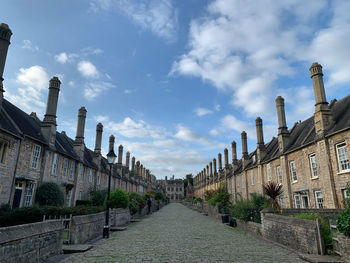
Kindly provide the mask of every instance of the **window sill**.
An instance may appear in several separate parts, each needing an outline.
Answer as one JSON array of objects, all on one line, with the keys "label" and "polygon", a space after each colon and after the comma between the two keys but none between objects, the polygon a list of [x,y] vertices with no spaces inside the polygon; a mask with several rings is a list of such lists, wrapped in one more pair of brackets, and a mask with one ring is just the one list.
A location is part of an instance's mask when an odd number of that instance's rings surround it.
[{"label": "window sill", "polygon": [[350,172],[349,168],[348,170],[344,170],[340,172],[337,173],[337,175],[340,175],[350,173]]},{"label": "window sill", "polygon": [[312,177],[311,180],[315,180],[319,179],[318,175],[317,177]]},{"label": "window sill", "polygon": [[298,183],[298,181],[292,181],[292,184],[294,184]]}]

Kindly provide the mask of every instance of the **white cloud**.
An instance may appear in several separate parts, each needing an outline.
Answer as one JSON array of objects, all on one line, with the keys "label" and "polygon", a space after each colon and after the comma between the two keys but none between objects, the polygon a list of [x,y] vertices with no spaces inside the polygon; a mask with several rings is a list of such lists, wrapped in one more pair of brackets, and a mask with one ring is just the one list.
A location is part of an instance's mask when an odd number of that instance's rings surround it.
[{"label": "white cloud", "polygon": [[68,84],[69,86],[74,87],[75,85],[74,81],[69,81]]},{"label": "white cloud", "polygon": [[194,111],[197,116],[201,117],[205,115],[212,114],[213,112],[212,110],[205,108],[198,107],[200,108],[196,108]]},{"label": "white cloud", "polygon": [[178,24],[177,19],[177,12],[173,5],[171,0],[143,0],[136,2],[129,0],[91,0],[90,5],[90,9],[95,12],[100,11],[107,11],[115,9],[121,11],[137,25],[141,27],[142,29],[151,31],[155,35],[164,39],[169,42],[172,42],[176,40],[176,36]]},{"label": "white cloud", "polygon": [[26,49],[32,51],[39,51],[39,47],[35,45],[34,46],[30,40],[23,40],[21,48],[22,47],[24,49]]},{"label": "white cloud", "polygon": [[94,117],[94,120],[98,121],[96,122],[101,122],[101,123],[109,121],[109,117],[104,115],[98,115]]},{"label": "white cloud", "polygon": [[63,64],[65,64],[68,60],[68,55],[64,52],[60,53],[60,54],[55,56],[55,60],[60,63]]},{"label": "white cloud", "polygon": [[124,92],[124,94],[131,94],[133,92],[131,90],[127,89],[125,89]]},{"label": "white cloud", "polygon": [[37,65],[27,68],[20,68],[16,78],[16,82],[22,85],[17,89],[17,93],[11,90],[7,92],[6,97],[13,103],[17,106],[29,113],[35,111],[39,114],[43,114],[46,104],[42,101],[46,101],[43,95],[47,90],[49,85],[49,79],[48,75],[46,71],[43,67]]},{"label": "white cloud", "polygon": [[97,78],[99,77],[99,73],[96,67],[89,61],[83,60],[84,61],[80,61],[77,66],[78,70],[84,77],[91,78]]},{"label": "white cloud", "polygon": [[88,100],[93,100],[97,97],[103,92],[111,88],[112,88],[116,87],[112,84],[108,82],[101,81],[99,82],[89,82],[85,84],[84,91],[84,97]]}]

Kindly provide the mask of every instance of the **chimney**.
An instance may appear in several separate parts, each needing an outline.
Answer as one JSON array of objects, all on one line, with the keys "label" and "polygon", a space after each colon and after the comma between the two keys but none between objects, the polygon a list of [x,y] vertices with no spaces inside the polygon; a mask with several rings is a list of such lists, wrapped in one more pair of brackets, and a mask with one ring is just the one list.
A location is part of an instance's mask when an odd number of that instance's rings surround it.
[{"label": "chimney", "polygon": [[126,152],[126,166],[127,170],[129,170],[130,162],[130,152],[128,152],[130,151]]},{"label": "chimney", "polygon": [[209,163],[210,171],[210,177],[213,177],[213,171],[212,162]]},{"label": "chimney", "polygon": [[103,125],[100,123],[98,123],[96,127],[96,132],[95,147],[94,152],[98,155],[102,154],[101,153],[102,136],[103,130]]},{"label": "chimney", "polygon": [[60,84],[61,84],[60,80],[56,77],[54,77],[50,80],[49,85],[48,99],[47,102],[46,113],[42,123],[41,124],[41,131],[44,137],[48,142],[51,148],[55,149],[56,125],[57,127],[56,121],[57,115],[56,117],[57,109],[58,99],[60,88]]},{"label": "chimney", "polygon": [[225,168],[228,168],[229,164],[228,163],[228,150],[226,147],[224,150],[224,162]]},{"label": "chimney", "polygon": [[206,174],[206,170],[204,167],[203,172],[203,179],[205,184],[207,184],[207,178]]},{"label": "chimney", "polygon": [[139,176],[140,176],[140,170],[139,172],[140,165],[140,161],[137,161],[136,164],[136,175]]},{"label": "chimney", "polygon": [[110,135],[109,140],[109,151],[108,149],[109,152],[114,149],[115,137],[112,135]]},{"label": "chimney", "polygon": [[131,171],[134,172],[135,172],[135,157],[132,157]]},{"label": "chimney", "polygon": [[78,116],[77,130],[76,133],[75,144],[84,144],[84,133],[85,129],[86,111],[85,107],[82,107],[79,109]]},{"label": "chimney", "polygon": [[165,176],[165,181],[167,181],[167,176]]},{"label": "chimney", "polygon": [[278,133],[279,149],[281,154],[285,149],[287,146],[289,138],[289,134],[288,129],[286,123],[285,111],[284,104],[284,99],[280,96],[279,95],[276,99],[276,104],[278,119],[279,128],[278,129]]},{"label": "chimney", "polygon": [[0,26],[0,111],[1,109],[2,103],[4,90],[3,87],[3,79],[4,81],[3,74],[9,45],[10,45],[10,40],[12,33],[12,32],[7,24],[1,23]]},{"label": "chimney", "polygon": [[329,128],[332,123],[332,115],[327,102],[324,85],[323,81],[323,77],[322,66],[315,61],[310,68],[311,77],[313,82],[313,86],[315,98],[315,108],[314,119],[316,135],[319,136],[323,136],[325,131]]},{"label": "chimney", "polygon": [[83,160],[84,156],[84,150],[85,146],[84,141],[84,132],[85,128],[86,110],[83,106],[79,109],[78,116],[78,121],[77,126],[76,137],[74,143],[74,149],[76,153],[80,158],[80,160]]},{"label": "chimney", "polygon": [[217,175],[217,168],[216,164],[216,160],[214,157],[213,161],[214,173],[214,175]]},{"label": "chimney", "polygon": [[121,144],[118,149],[118,165],[121,166],[122,166],[122,162],[123,152],[123,147]]},{"label": "chimney", "polygon": [[140,175],[139,176],[143,178],[144,177],[143,170],[143,166],[141,163],[140,170]]},{"label": "chimney", "polygon": [[266,153],[265,144],[264,145],[263,127],[263,123],[261,118],[259,117],[257,117],[256,122],[257,141],[257,160],[259,164],[264,157],[265,157]]},{"label": "chimney", "polygon": [[238,167],[237,152],[236,146],[236,142],[234,141],[233,140],[231,144],[232,154],[232,171],[234,172]]},{"label": "chimney", "polygon": [[218,153],[218,168],[220,172],[222,169],[222,157],[221,153]]},{"label": "chimney", "polygon": [[245,167],[245,162],[248,157],[247,142],[247,135],[245,131],[244,130],[241,134],[242,151],[242,166],[244,170]]}]

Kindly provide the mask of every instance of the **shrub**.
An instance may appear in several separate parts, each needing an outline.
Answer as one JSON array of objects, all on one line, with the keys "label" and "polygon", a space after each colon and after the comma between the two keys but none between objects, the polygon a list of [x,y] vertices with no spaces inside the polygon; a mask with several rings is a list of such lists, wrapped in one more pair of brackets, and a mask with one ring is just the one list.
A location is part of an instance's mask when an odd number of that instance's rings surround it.
[{"label": "shrub", "polygon": [[[129,207],[129,198],[128,194],[124,191],[120,189],[116,189],[110,193],[110,208],[125,208]],[[106,195],[105,203],[106,205],[107,200],[107,196]]]},{"label": "shrub", "polygon": [[161,201],[165,202],[166,200],[167,199],[165,194],[161,192],[155,192],[154,196],[155,200]]},{"label": "shrub", "polygon": [[227,206],[230,204],[229,197],[230,199],[230,196],[227,189],[227,185],[221,185],[214,193],[212,196],[212,198],[208,200],[208,203],[211,205],[218,205],[226,207]]},{"label": "shrub", "polygon": [[36,197],[36,203],[37,203],[42,206],[52,205],[53,206],[62,206],[64,203],[64,194],[61,188],[57,183],[51,182],[45,182],[41,184],[37,190]]},{"label": "shrub", "polygon": [[82,200],[76,200],[76,206],[91,206],[93,205],[93,201],[91,200],[84,199]]},{"label": "shrub", "polygon": [[143,197],[139,194],[135,192],[129,194],[129,200],[130,202],[129,207],[131,214],[135,214],[138,212],[140,213],[143,207],[144,208],[146,204],[146,203]]},{"label": "shrub", "polygon": [[239,200],[241,201],[237,201],[234,206],[230,209],[230,212],[231,216],[236,217],[244,221],[250,221],[251,211],[255,209],[254,208],[253,202],[250,200]]},{"label": "shrub", "polygon": [[270,203],[273,210],[277,211],[281,210],[280,206],[278,202],[278,198],[281,196],[283,192],[282,185],[277,183],[273,181],[272,181],[263,185],[263,190],[264,194],[268,196],[270,199]]},{"label": "shrub", "polygon": [[12,208],[11,207],[9,204],[2,204],[0,207],[0,214],[8,212],[10,212]]},{"label": "shrub", "polygon": [[104,201],[106,198],[107,194],[107,190],[94,190],[90,192],[91,197],[92,205],[97,206],[102,206],[104,205]]},{"label": "shrub", "polygon": [[213,195],[217,192],[214,190],[207,190],[206,192],[205,190],[204,197],[206,201],[209,201],[211,198],[212,200]]},{"label": "shrub", "polygon": [[194,203],[203,203],[203,199],[199,197],[197,197],[194,199]]},{"label": "shrub", "polygon": [[337,229],[346,236],[350,237],[350,210],[349,208],[345,210],[341,214],[336,221]]}]

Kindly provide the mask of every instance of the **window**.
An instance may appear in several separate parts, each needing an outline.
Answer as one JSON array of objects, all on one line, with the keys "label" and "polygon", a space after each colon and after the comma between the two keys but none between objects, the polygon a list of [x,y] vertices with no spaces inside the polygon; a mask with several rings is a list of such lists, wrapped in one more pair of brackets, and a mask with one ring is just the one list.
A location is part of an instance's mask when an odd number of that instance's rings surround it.
[{"label": "window", "polygon": [[57,166],[58,157],[56,153],[55,153],[53,158],[52,169],[51,173],[54,175],[56,174]]},{"label": "window", "polygon": [[70,167],[70,179],[73,179],[74,177],[75,167],[75,163],[76,162],[72,161]]},{"label": "window", "polygon": [[93,172],[91,168],[89,170],[89,182],[92,182],[93,180]]},{"label": "window", "polygon": [[68,159],[65,158],[64,160],[63,167],[63,176],[67,176],[68,168]]},{"label": "window", "polygon": [[39,165],[40,156],[41,150],[41,146],[34,144],[33,147],[32,159],[30,168],[37,169]]},{"label": "window", "polygon": [[350,170],[350,167],[349,160],[347,152],[346,145],[347,144],[344,143],[336,145],[337,154],[338,160],[339,171],[345,171]]},{"label": "window", "polygon": [[242,182],[242,187],[245,187],[245,176],[246,175],[242,174],[242,178],[240,179],[242,179],[241,184]]},{"label": "window", "polygon": [[27,207],[31,206],[32,202],[32,200],[34,189],[34,184],[32,183],[28,183],[26,189],[25,201],[24,206]]},{"label": "window", "polygon": [[293,182],[297,182],[297,176],[296,172],[295,161],[291,161],[290,164],[290,169],[292,177]]},{"label": "window", "polygon": [[80,168],[79,167],[80,180],[83,181],[84,177],[84,168],[83,164],[79,164]]},{"label": "window", "polygon": [[316,207],[319,208],[323,208],[323,199],[321,191],[315,191],[315,197]]},{"label": "window", "polygon": [[272,180],[271,175],[271,169],[270,164],[267,164],[266,168],[267,172],[267,180],[270,181]]},{"label": "window", "polygon": [[350,194],[348,190],[347,192],[347,189],[345,189],[343,190],[344,194],[344,199],[346,199],[350,198]]},{"label": "window", "polygon": [[83,192],[79,191],[78,198],[78,200],[81,200],[82,198],[82,193]]},{"label": "window", "polygon": [[255,185],[255,179],[254,170],[251,170],[251,185]]},{"label": "window", "polygon": [[280,166],[277,166],[276,169],[277,176],[279,184],[282,184],[282,177],[281,170]]},{"label": "window", "polygon": [[71,201],[72,189],[71,189],[67,192],[66,201],[66,206],[69,207],[71,206]]},{"label": "window", "polygon": [[295,195],[294,198],[295,204],[295,208],[301,208],[300,197],[299,195]]},{"label": "window", "polygon": [[280,199],[281,208],[285,208],[285,198],[283,194],[282,196],[281,194]]},{"label": "window", "polygon": [[312,178],[316,178],[318,177],[317,168],[316,162],[316,158],[315,154],[311,154],[309,157],[310,163],[311,172]]},{"label": "window", "polygon": [[0,141],[0,163],[5,163],[5,157],[8,145],[6,142],[2,141]]},{"label": "window", "polygon": [[98,173],[97,178],[97,185],[100,185],[101,181],[101,177],[100,173]]}]

